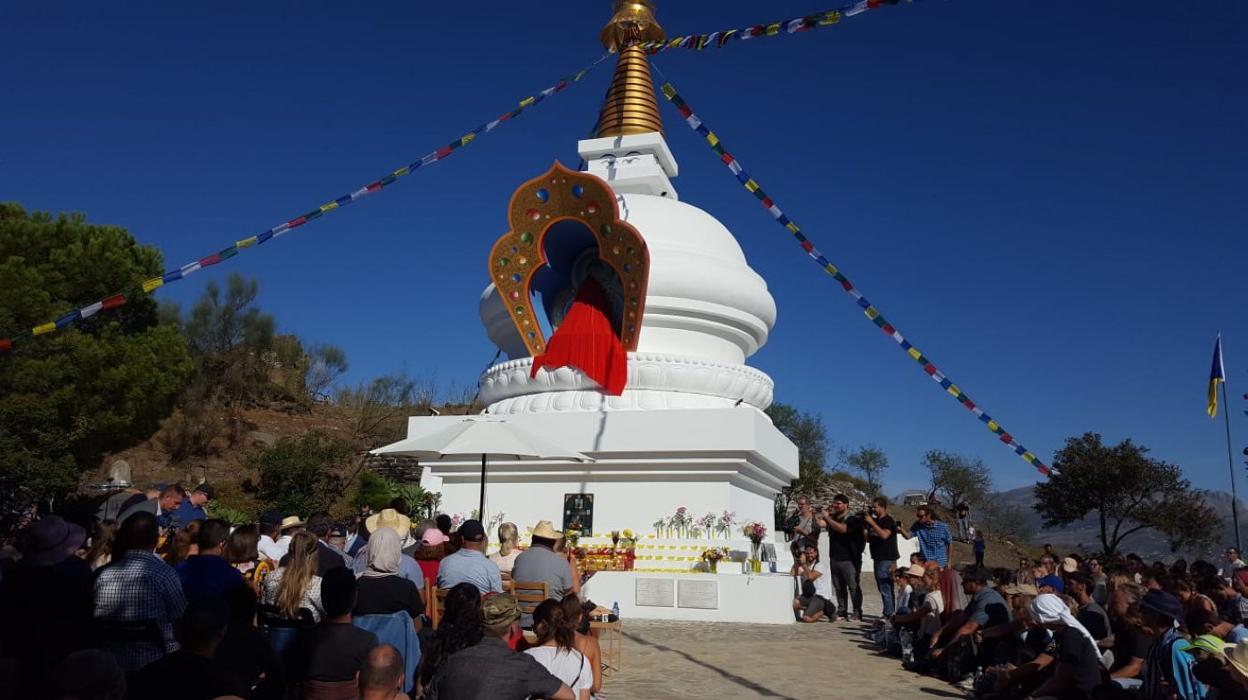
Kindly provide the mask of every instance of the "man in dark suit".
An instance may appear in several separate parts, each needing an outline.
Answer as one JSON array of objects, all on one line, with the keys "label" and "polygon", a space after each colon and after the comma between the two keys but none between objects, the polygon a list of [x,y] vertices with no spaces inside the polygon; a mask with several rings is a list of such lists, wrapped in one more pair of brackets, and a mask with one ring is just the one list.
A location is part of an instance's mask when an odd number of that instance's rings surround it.
[{"label": "man in dark suit", "polygon": [[124,522],[130,515],[140,512],[155,514],[159,528],[180,527],[185,524],[177,522],[174,513],[185,497],[185,491],[180,485],[174,484],[165,487],[156,498],[147,499],[131,506],[122,512],[118,518],[119,523]]}]

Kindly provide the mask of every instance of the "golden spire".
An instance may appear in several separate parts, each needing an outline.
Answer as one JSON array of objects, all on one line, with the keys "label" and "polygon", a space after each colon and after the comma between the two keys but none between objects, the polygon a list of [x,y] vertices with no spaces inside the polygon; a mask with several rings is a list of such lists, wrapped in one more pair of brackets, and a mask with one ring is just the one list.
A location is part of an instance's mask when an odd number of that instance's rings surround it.
[{"label": "golden spire", "polygon": [[615,0],[613,17],[602,30],[601,39],[606,49],[619,54],[613,78],[595,129],[596,137],[607,137],[663,131],[662,125],[646,54],[639,44],[647,42],[664,40],[666,36],[654,16],[655,9],[652,0]]}]

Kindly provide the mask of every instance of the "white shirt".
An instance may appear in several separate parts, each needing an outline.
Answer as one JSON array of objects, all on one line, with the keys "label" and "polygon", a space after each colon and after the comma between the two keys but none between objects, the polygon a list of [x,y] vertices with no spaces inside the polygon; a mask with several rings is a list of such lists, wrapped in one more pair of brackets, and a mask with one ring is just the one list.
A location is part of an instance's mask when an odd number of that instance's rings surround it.
[{"label": "white shirt", "polygon": [[930,611],[920,620],[919,631],[920,636],[930,636],[938,633],[942,626],[941,619],[941,615],[944,610],[944,604],[942,595],[939,589],[928,591],[924,604]]},{"label": "white shirt", "polygon": [[593,682],[593,674],[589,664],[578,650],[564,650],[553,646],[541,646],[528,649],[524,652],[533,657],[552,674],[573,690],[578,699],[582,690],[591,690]]},{"label": "white shirt", "polygon": [[286,554],[288,550],[290,540],[290,536],[282,536],[276,541],[266,535],[261,535],[257,547],[260,554],[276,563],[280,561]]},{"label": "white shirt", "polygon": [[816,594],[827,600],[832,600],[833,593],[832,592],[830,567],[827,562],[819,561],[814,567],[821,575],[813,581]]}]

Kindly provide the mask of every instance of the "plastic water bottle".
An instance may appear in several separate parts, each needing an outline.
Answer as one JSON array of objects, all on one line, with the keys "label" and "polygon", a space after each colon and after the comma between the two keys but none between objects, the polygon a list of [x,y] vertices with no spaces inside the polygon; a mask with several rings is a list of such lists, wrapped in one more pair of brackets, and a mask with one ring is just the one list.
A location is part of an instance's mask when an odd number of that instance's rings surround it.
[{"label": "plastic water bottle", "polygon": [[612,608],[612,612],[616,620],[618,620],[620,616],[620,610],[619,606],[618,601],[614,601]]}]

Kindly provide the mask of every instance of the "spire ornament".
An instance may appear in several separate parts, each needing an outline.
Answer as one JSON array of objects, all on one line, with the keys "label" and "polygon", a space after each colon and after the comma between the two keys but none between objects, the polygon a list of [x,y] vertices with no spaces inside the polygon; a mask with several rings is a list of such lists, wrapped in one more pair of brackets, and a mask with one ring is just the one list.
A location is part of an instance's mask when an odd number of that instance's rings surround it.
[{"label": "spire ornament", "polygon": [[640,44],[666,40],[666,35],[654,16],[654,3],[650,0],[615,0],[614,15],[601,32],[602,43],[609,50],[619,54],[615,71],[595,129],[596,138],[655,132],[662,133],[663,129],[647,58]]}]

